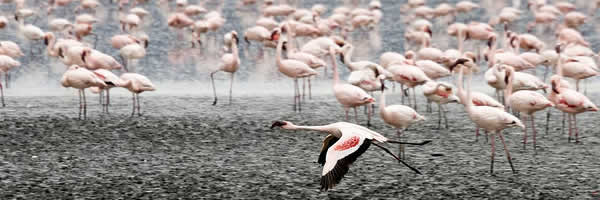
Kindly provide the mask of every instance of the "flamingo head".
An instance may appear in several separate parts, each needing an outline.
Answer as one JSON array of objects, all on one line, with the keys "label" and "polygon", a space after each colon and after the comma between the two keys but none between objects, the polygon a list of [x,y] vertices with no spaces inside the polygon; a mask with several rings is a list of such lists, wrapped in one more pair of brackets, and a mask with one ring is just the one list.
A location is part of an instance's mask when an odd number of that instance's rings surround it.
[{"label": "flamingo head", "polygon": [[589,102],[589,105],[586,105],[586,111],[588,111],[595,112],[599,110],[593,103]]},{"label": "flamingo head", "polygon": [[288,121],[276,121],[271,125],[270,129],[272,129],[276,127],[280,127],[284,129],[291,129],[293,125],[294,124]]},{"label": "flamingo head", "polygon": [[449,66],[450,71],[454,71],[453,70],[456,66],[465,64],[467,62],[471,60],[464,58],[460,58],[456,60],[453,64]]},{"label": "flamingo head", "polygon": [[507,126],[505,127],[513,127],[517,126],[523,128],[525,128],[524,124],[517,118],[514,116],[509,114],[503,119],[503,123]]},{"label": "flamingo head", "polygon": [[551,88],[553,93],[560,94],[560,91],[559,90],[561,81],[559,80],[561,79],[560,76],[556,75],[553,75],[551,78]]},{"label": "flamingo head", "polygon": [[270,37],[272,41],[278,41],[281,35],[281,29],[279,28],[277,28],[273,30],[271,34],[271,37]]},{"label": "flamingo head", "polygon": [[369,96],[365,97],[364,96],[361,100],[364,102],[368,103],[372,103],[375,102],[375,99]]}]

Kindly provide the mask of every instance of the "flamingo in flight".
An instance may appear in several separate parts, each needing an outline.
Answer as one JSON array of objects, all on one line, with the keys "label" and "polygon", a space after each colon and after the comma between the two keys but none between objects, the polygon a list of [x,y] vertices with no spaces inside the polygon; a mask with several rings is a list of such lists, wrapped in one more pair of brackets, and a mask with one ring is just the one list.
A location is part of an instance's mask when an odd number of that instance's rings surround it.
[{"label": "flamingo in flight", "polygon": [[351,164],[368,149],[371,144],[380,148],[392,156],[397,160],[418,174],[422,174],[419,170],[407,164],[382,145],[384,143],[392,143],[418,145],[424,145],[431,141],[424,141],[420,143],[413,143],[393,141],[376,132],[362,126],[346,122],[339,122],[321,126],[300,126],[288,121],[276,121],[272,124],[271,129],[278,127],[288,130],[305,130],[322,132],[327,134],[323,142],[321,152],[318,158],[318,163],[324,166],[321,176],[321,190],[325,190],[332,189],[335,185],[339,183],[344,176],[348,171]]}]

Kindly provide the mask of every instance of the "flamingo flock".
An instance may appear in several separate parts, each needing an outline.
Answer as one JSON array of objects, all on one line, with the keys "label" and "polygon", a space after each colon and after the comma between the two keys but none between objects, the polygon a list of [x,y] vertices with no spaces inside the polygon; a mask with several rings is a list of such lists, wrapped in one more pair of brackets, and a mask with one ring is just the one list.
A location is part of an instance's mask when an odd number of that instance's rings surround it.
[{"label": "flamingo flock", "polygon": [[[417,173],[421,172],[407,163],[405,145],[426,145],[428,141],[418,142],[404,142],[408,129],[427,119],[419,111],[419,99],[429,102],[426,112],[433,112],[432,103],[438,104],[438,129],[449,128],[446,106],[451,103],[462,104],[467,117],[475,126],[476,138],[482,128],[489,138],[491,159],[489,173],[493,173],[497,136],[501,142],[512,171],[517,172],[504,137],[504,130],[516,127],[523,131],[523,146],[527,147],[528,129],[532,132],[534,150],[537,146],[535,113],[547,110],[547,128],[551,108],[558,110],[568,117],[568,141],[580,142],[580,131],[577,125],[577,115],[586,112],[595,112],[599,110],[587,96],[580,82],[598,75],[597,56],[579,29],[589,17],[573,4],[566,1],[529,0],[526,8],[516,5],[504,7],[487,22],[477,21],[476,11],[486,11],[479,4],[466,0],[454,4],[444,3],[429,7],[425,0],[410,0],[402,6],[401,23],[405,23],[405,30],[392,30],[405,41],[404,46],[375,55],[381,43],[390,39],[377,37],[382,26],[383,4],[378,0],[345,2],[334,9],[319,3],[305,9],[283,0],[243,1],[236,5],[236,11],[254,14],[241,20],[250,21],[242,30],[223,30],[227,23],[238,23],[227,19],[222,10],[224,2],[218,1],[216,8],[207,9],[208,0],[193,4],[183,0],[172,1],[122,0],[103,2],[92,0],[56,0],[47,2],[45,13],[53,18],[44,27],[36,20],[38,13],[24,0],[4,0],[0,5],[15,4],[14,17],[0,17],[0,29],[9,29],[11,23],[16,24],[16,33],[24,38],[29,49],[23,53],[17,41],[0,41],[0,72],[5,75],[5,85],[0,81],[1,103],[5,107],[4,88],[10,84],[10,72],[23,64],[18,59],[40,56],[34,53],[44,42],[46,55],[65,64],[60,86],[77,89],[79,96],[79,119],[87,119],[86,89],[99,94],[103,113],[109,114],[110,89],[123,88],[132,93],[132,116],[141,116],[140,93],[158,89],[146,76],[139,74],[146,66],[139,61],[150,55],[152,36],[146,33],[153,25],[151,12],[144,9],[154,5],[166,12],[166,24],[176,36],[175,47],[181,52],[168,57],[174,60],[197,54],[219,58],[219,63],[208,71],[214,99],[212,105],[219,103],[214,75],[220,71],[230,73],[229,104],[233,104],[233,86],[236,72],[249,63],[270,67],[293,82],[293,112],[306,112],[306,82],[308,82],[308,101],[312,100],[312,80],[331,78],[331,99],[335,99],[345,115],[343,121],[320,126],[299,126],[287,121],[276,120],[271,126],[289,130],[309,130],[327,133],[317,162],[322,165],[321,190],[329,190],[339,183],[350,167],[372,144],[380,148]],[[110,21],[103,21],[97,13],[107,3],[118,4],[118,16],[114,23],[120,32],[103,42],[94,31]],[[396,130],[398,140],[393,140],[369,128],[376,115]],[[387,105],[386,94],[395,92],[395,84],[400,84],[400,104]],[[77,4],[70,19],[57,17],[56,13],[71,4]],[[497,92],[492,96],[477,90],[470,85],[489,86]],[[382,144],[386,143],[400,144],[399,157]],[[100,51],[97,46],[107,41],[115,52]],[[361,106],[365,108],[366,122],[360,122],[358,110]],[[521,31],[514,25],[521,21],[528,23]],[[544,74],[536,74],[539,66],[546,70]],[[393,85],[392,92],[385,86],[387,82]],[[449,45],[441,44],[443,40],[451,40]],[[472,78],[480,74],[483,81]],[[253,50],[257,50],[258,56],[251,56]],[[350,108],[355,119],[350,119]],[[416,89],[422,90],[422,99]],[[380,57],[372,61],[367,57]]]}]

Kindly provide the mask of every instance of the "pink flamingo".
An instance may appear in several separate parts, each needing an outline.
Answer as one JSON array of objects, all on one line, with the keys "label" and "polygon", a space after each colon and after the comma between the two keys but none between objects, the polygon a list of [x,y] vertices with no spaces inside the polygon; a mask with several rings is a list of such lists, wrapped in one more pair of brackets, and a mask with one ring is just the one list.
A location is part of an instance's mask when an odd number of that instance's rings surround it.
[{"label": "pink flamingo", "polygon": [[453,86],[447,83],[441,82],[432,81],[428,81],[422,88],[424,96],[428,99],[428,101],[434,102],[438,104],[438,125],[437,129],[441,128],[442,117],[445,122],[445,128],[448,129],[448,121],[446,116],[446,112],[444,109],[443,105],[448,103],[455,102],[460,102],[457,96],[453,94]]},{"label": "pink flamingo", "polygon": [[216,105],[217,99],[216,90],[213,77],[216,72],[221,71],[231,73],[231,78],[229,94],[229,105],[232,101],[232,87],[234,80],[234,76],[235,72],[239,69],[240,62],[238,48],[239,40],[236,31],[231,31],[230,33],[233,40],[230,44],[232,52],[225,54],[221,57],[221,63],[218,69],[214,71],[210,74],[214,95],[214,100],[212,105]]},{"label": "pink flamingo", "polygon": [[135,111],[137,107],[138,116],[141,116],[139,98],[139,94],[145,91],[154,91],[155,88],[151,81],[146,77],[142,75],[135,73],[125,73],[120,76],[120,78],[122,81],[121,87],[128,89],[132,94],[133,108],[131,117],[135,115]]},{"label": "pink flamingo", "polygon": [[83,111],[83,118],[85,121],[87,114],[87,104],[85,98],[85,89],[91,87],[107,87],[106,83],[102,80],[93,72],[81,67],[76,65],[72,65],[62,76],[61,83],[63,87],[71,87],[75,88],[79,90],[79,98],[80,102],[79,115],[79,119],[81,119],[82,109]]},{"label": "pink flamingo", "polygon": [[375,145],[418,174],[422,174],[419,170],[409,165],[395,155],[388,149],[382,146],[383,143],[409,144],[414,145],[424,145],[431,141],[424,141],[420,143],[413,143],[392,141],[380,134],[360,125],[344,122],[339,122],[321,126],[301,126],[295,125],[291,122],[287,121],[276,121],[271,125],[271,129],[278,127],[288,130],[301,130],[316,131],[327,134],[323,142],[321,152],[318,159],[318,163],[324,166],[321,177],[321,190],[325,190],[332,189],[335,185],[339,183],[344,176],[348,171],[351,164],[368,149],[371,144]]},{"label": "pink flamingo", "polygon": [[497,108],[485,106],[474,106],[472,99],[472,93],[470,88],[472,77],[472,73],[467,73],[469,78],[467,82],[466,95],[462,88],[463,78],[463,67],[460,67],[457,81],[458,91],[458,96],[461,101],[462,102],[469,117],[477,126],[486,130],[496,132],[491,135],[491,158],[490,173],[493,173],[493,168],[495,152],[495,137],[499,136],[503,144],[505,152],[513,173],[516,173],[512,163],[512,159],[508,149],[504,140],[504,137],[501,131],[506,128],[517,126],[524,128],[524,126],[520,120],[514,116]]},{"label": "pink flamingo", "polygon": [[[568,114],[569,130],[569,135],[568,140],[571,141],[571,137],[574,129],[577,144],[579,141],[577,124],[576,119],[576,115],[583,112],[590,111],[595,112],[599,110],[587,97],[580,93],[574,90],[565,87],[561,87],[562,81],[561,81],[563,73],[562,66],[562,61],[559,59],[557,66],[557,74],[552,76],[551,79],[552,90],[549,95],[548,99],[555,104],[556,108],[561,111]],[[556,50],[560,57],[561,49],[560,45],[557,45]]]},{"label": "pink flamingo", "polygon": [[[123,85],[121,79],[117,76],[108,70],[104,69],[97,69],[92,72],[105,83],[106,83],[106,87],[95,86],[90,88],[90,90],[94,93],[99,93],[100,99],[100,101],[103,107],[103,112],[109,113],[108,108],[110,104],[110,94],[109,92],[112,87],[118,87]],[[103,91],[106,91],[106,98],[104,102],[103,101]]]},{"label": "pink flamingo", "polygon": [[[21,63],[15,60],[11,57],[4,55],[0,55],[0,72],[4,73],[5,75],[5,81],[7,86],[8,84],[8,76],[9,70],[15,67],[20,66]],[[2,107],[5,107],[3,87],[0,80],[0,93],[1,97]]]},{"label": "pink flamingo", "polygon": [[[335,51],[332,46],[329,50],[334,74],[333,81],[333,86],[334,94],[339,103],[344,107],[345,112],[346,120],[348,120],[348,113],[350,108],[354,108],[355,119],[357,123],[358,121],[356,107],[360,106],[367,105],[375,101],[375,99],[369,95],[361,88],[347,83],[340,83],[339,76],[337,66],[335,59]],[[370,115],[368,115],[367,125],[370,126]]]},{"label": "pink flamingo", "polygon": [[[504,66],[506,71],[505,82],[507,86],[505,90],[505,99],[506,105],[522,114],[524,118],[528,117],[531,122],[531,126],[533,134],[533,140],[534,150],[536,147],[536,134],[537,132],[535,128],[534,116],[533,113],[544,109],[548,107],[552,107],[555,105],[540,93],[528,90],[521,90],[513,93],[513,83],[515,76],[514,77],[515,72],[513,68],[509,66]],[[523,132],[524,130],[524,135],[523,142],[525,147],[527,143],[527,126],[525,126]]]},{"label": "pink flamingo", "polygon": [[281,30],[276,30],[272,35],[272,40],[278,41],[276,49],[276,63],[280,72],[294,80],[294,105],[293,107],[294,111],[301,111],[301,99],[299,86],[298,82],[298,78],[303,78],[313,76],[318,74],[315,70],[305,63],[298,60],[292,59],[282,59],[283,38],[280,38]]},{"label": "pink flamingo", "polygon": [[[392,105],[386,106],[385,99],[385,87],[382,79],[380,79],[381,83],[381,91],[379,107],[380,109],[380,115],[384,122],[392,126],[397,129],[398,138],[402,138],[402,135],[409,126],[418,122],[426,120],[426,118],[419,114],[413,109],[407,106],[401,105]],[[400,144],[400,152],[399,154],[401,159],[405,159],[405,150],[404,145]]]}]

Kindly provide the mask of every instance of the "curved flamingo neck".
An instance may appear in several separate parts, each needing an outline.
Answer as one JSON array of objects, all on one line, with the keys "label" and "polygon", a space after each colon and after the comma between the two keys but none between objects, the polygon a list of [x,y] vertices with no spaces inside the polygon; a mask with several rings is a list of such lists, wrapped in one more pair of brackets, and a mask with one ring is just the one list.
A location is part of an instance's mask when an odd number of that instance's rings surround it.
[{"label": "curved flamingo neck", "polygon": [[497,45],[495,37],[494,39],[493,37],[490,51],[488,55],[488,59],[490,59],[489,62],[488,67],[490,67],[494,66],[495,62],[495,58],[493,57],[495,57]]},{"label": "curved flamingo neck", "polygon": [[337,63],[335,59],[335,55],[334,51],[332,47],[331,46],[329,50],[330,52],[330,56],[332,63],[333,70],[333,74],[334,86],[338,84],[339,84],[339,75],[337,67]]},{"label": "curved flamingo neck", "polygon": [[346,65],[350,66],[352,62],[352,58],[351,60],[353,54],[354,48],[354,47],[350,45],[349,47],[348,45],[348,49],[347,52],[343,53],[345,54],[344,57],[344,61],[346,64]]},{"label": "curved flamingo neck", "polygon": [[470,114],[473,106],[471,92],[470,87],[471,79],[470,73],[469,75],[469,79],[467,83],[467,91],[465,96],[465,92],[463,89],[463,72],[464,67],[462,65],[459,70],[459,75],[457,80],[457,89],[458,96],[465,107],[466,111]]},{"label": "curved flamingo neck", "polygon": [[238,63],[239,61],[239,53],[237,45],[237,39],[236,42],[232,42],[232,46],[231,49],[232,47],[232,51],[234,62],[234,63]]},{"label": "curved flamingo neck", "polygon": [[276,62],[279,68],[281,68],[283,64],[282,63],[281,58],[282,50],[283,40],[284,39],[280,38],[279,37],[276,49]]},{"label": "curved flamingo neck", "polygon": [[386,98],[384,90],[382,90],[380,96],[380,100],[378,101],[380,101],[379,105],[380,113],[385,113],[385,108],[386,104],[385,100]]},{"label": "curved flamingo neck", "polygon": [[507,85],[505,89],[505,103],[508,104],[509,104],[509,97],[512,95],[513,91],[513,82],[515,74],[515,71],[512,69],[505,69],[510,71],[510,73],[508,77],[505,77],[505,79],[508,78],[508,83],[506,83]]}]

